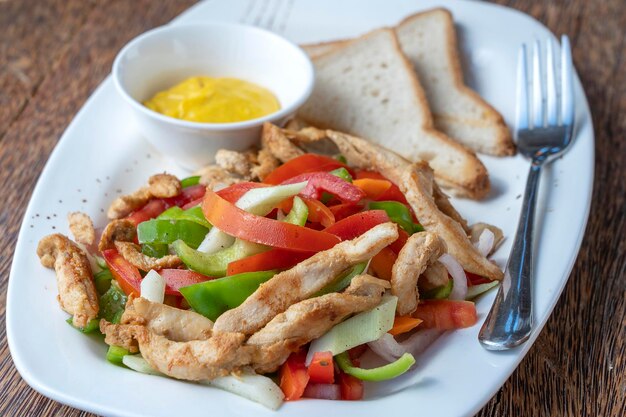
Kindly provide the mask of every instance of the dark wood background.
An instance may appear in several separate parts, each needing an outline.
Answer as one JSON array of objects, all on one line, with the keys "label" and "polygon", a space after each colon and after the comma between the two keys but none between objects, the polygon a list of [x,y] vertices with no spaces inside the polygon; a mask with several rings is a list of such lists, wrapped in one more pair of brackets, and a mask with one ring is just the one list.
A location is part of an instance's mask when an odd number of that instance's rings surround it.
[{"label": "dark wood background", "polygon": [[[625,244],[626,146],[626,3],[622,0],[582,0],[562,1],[526,0],[498,0],[498,2],[529,13],[558,34],[565,33],[571,37],[575,62],[591,106],[596,136],[596,170],[591,214],[580,254],[564,292],[544,330],[520,366],[479,415],[485,416],[626,416],[626,275]],[[162,1],[158,0],[0,0],[0,184],[2,188],[0,220],[0,315],[4,321],[7,283],[13,252],[23,214],[36,181],[48,157],[67,125],[95,88],[109,72],[114,55],[128,40],[150,28],[167,22],[193,4],[193,0]],[[0,416],[87,416],[91,414],[62,405],[35,392],[21,379],[12,362],[6,341],[5,326],[0,326]]]}]

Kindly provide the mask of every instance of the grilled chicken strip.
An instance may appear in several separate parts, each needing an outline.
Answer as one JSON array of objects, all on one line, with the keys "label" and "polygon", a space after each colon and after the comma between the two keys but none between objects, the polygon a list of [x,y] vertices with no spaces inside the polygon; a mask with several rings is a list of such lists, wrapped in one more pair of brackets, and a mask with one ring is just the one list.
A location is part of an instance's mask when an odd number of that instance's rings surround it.
[{"label": "grilled chicken strip", "polygon": [[445,195],[434,182],[433,173],[426,161],[412,164],[398,154],[371,143],[363,139],[335,131],[327,130],[326,134],[336,145],[351,165],[365,169],[375,169],[397,185],[404,194],[415,213],[418,220],[426,230],[437,233],[447,244],[449,253],[456,258],[465,270],[490,279],[502,279],[503,273],[498,267],[490,262],[475,249],[467,235],[467,225],[465,221],[449,202]]},{"label": "grilled chicken strip", "polygon": [[241,332],[247,335],[253,334],[264,326],[276,315],[283,312],[291,305],[309,297],[331,282],[340,273],[349,267],[369,259],[398,238],[397,224],[391,222],[378,225],[354,240],[341,242],[330,249],[316,254],[292,268],[276,275],[261,286],[237,308],[227,311],[215,321],[214,332]]},{"label": "grilled chicken strip", "polygon": [[352,314],[359,313],[373,308],[379,304],[386,288],[389,288],[389,282],[367,275],[360,275],[353,278],[349,287],[342,293],[332,293],[299,302],[291,306],[284,312],[277,315],[263,328],[249,338],[246,344],[258,347],[253,358],[253,366],[256,371],[262,373],[273,372],[285,361],[290,354],[312,340],[321,337],[334,326]]},{"label": "grilled chicken strip", "polygon": [[208,380],[227,375],[232,372],[237,371],[250,362],[254,348],[242,345],[245,339],[245,334],[225,332],[215,334],[207,340],[196,340],[181,342],[173,341],[164,336],[159,335],[142,326],[131,326],[139,345],[139,349],[143,357],[155,369],[169,376],[179,379],[196,381],[201,380]]},{"label": "grilled chicken strip", "polygon": [[433,173],[426,162],[415,163],[410,169],[405,170],[398,185],[413,209],[418,220],[425,229],[436,233],[447,243],[448,251],[463,267],[466,271],[495,280],[501,280],[504,273],[479,252],[472,244],[461,225],[438,209],[432,195]]},{"label": "grilled chicken strip", "polygon": [[392,294],[398,296],[398,301],[396,310],[398,315],[403,315],[411,313],[417,308],[418,298],[417,284],[419,276],[425,271],[427,267],[435,262],[446,250],[445,242],[434,233],[430,232],[414,233],[408,240],[399,253],[392,270],[391,287]]},{"label": "grilled chicken strip", "polygon": [[73,241],[61,234],[52,234],[41,239],[37,248],[37,253],[43,266],[55,269],[59,294],[58,299],[61,308],[68,313],[73,315],[73,322],[74,326],[82,328],[92,319],[97,317],[99,309],[98,297],[95,286],[89,261],[85,253]]}]

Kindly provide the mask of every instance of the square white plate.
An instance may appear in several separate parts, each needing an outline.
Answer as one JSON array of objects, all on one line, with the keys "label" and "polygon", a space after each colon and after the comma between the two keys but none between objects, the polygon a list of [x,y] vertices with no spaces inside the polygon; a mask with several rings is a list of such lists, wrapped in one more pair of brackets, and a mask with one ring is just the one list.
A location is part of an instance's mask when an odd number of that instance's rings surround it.
[{"label": "square white plate", "polygon": [[[287,403],[276,413],[229,393],[194,384],[145,375],[111,365],[104,358],[106,347],[98,337],[85,337],[64,323],[67,316],[57,305],[54,273],[41,267],[35,252],[39,238],[53,232],[68,233],[66,214],[77,209],[88,213],[100,226],[105,224],[104,210],[116,195],[136,189],[153,173],[165,170],[181,175],[187,174],[148,145],[138,133],[108,77],[89,99],[64,133],[41,175],[25,215],[14,256],[7,297],[7,333],[12,357],[21,375],[37,391],[60,402],[103,415],[120,416],[292,415],[302,417],[334,414],[370,416],[405,413],[432,417],[472,415],[480,409],[506,380],[525,355],[548,318],[566,282],[578,252],[588,216],[593,180],[594,140],[589,108],[578,78],[574,83],[577,109],[575,139],[568,153],[545,170],[538,209],[539,229],[536,253],[535,312],[536,331],[524,346],[501,354],[483,350],[477,341],[477,333],[494,297],[494,292],[478,301],[479,325],[444,335],[418,360],[418,367],[404,381],[419,381],[402,390],[383,397],[368,389],[365,402],[306,400]],[[392,25],[413,12],[441,5],[452,10],[458,29],[468,83],[503,113],[510,126],[514,113],[516,55],[520,43],[554,37],[541,23],[515,10],[478,2],[406,0],[397,2],[346,0],[290,0],[242,1],[213,0],[193,7],[171,23],[178,24],[211,20],[236,21],[267,27],[296,42],[313,42],[355,36],[380,26]],[[453,200],[455,205],[470,222],[485,221],[501,227],[508,239],[494,257],[504,266],[519,213],[528,164],[522,157],[498,158],[481,157],[491,174],[493,193],[484,201]]]}]

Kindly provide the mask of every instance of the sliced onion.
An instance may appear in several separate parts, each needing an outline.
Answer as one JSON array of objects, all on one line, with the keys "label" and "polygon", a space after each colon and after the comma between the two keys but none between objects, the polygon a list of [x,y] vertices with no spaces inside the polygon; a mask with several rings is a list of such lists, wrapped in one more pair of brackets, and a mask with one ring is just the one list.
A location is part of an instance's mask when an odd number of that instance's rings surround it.
[{"label": "sliced onion", "polygon": [[141,297],[153,302],[158,303],[163,303],[164,299],[166,283],[164,278],[160,274],[153,270],[150,270],[146,276],[142,280],[140,285],[140,289]]},{"label": "sliced onion", "polygon": [[332,400],[337,400],[341,399],[340,385],[336,384],[308,384],[305,389],[303,395],[304,397],[311,398],[323,399]]},{"label": "sliced onion", "polygon": [[445,267],[453,279],[453,288],[448,299],[455,300],[465,300],[467,292],[467,280],[465,272],[462,267],[454,257],[449,254],[444,254],[438,259]]},{"label": "sliced onion", "polygon": [[481,233],[478,240],[475,244],[477,249],[483,256],[487,257],[493,249],[495,242],[495,236],[493,232],[489,229],[485,228]]},{"label": "sliced onion", "polygon": [[412,354],[416,356],[422,353],[429,346],[440,336],[445,332],[434,328],[430,329],[419,330],[407,339],[400,343],[400,346],[407,352]]},{"label": "sliced onion", "polygon": [[406,349],[398,343],[392,335],[388,333],[386,333],[377,340],[372,342],[369,342],[368,345],[372,350],[375,353],[383,359],[389,362],[393,362],[405,353],[406,353]]}]

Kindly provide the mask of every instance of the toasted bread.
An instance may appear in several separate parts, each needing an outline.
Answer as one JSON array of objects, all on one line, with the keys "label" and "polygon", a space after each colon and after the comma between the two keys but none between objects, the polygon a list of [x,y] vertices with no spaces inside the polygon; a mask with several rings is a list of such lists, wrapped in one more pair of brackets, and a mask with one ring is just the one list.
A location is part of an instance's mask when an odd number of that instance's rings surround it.
[{"label": "toasted bread", "polygon": [[[395,29],[402,49],[417,73],[433,115],[435,127],[460,143],[475,151],[498,156],[514,155],[515,149],[510,132],[500,114],[476,93],[464,84],[455,29],[451,14],[447,9],[437,8],[406,17]],[[347,45],[351,40],[339,40],[301,46],[313,59]]]},{"label": "toasted bread", "polygon": [[454,23],[449,10],[438,8],[407,17],[395,28],[403,51],[414,67],[421,82],[433,114],[436,128],[475,151],[498,156],[511,155],[515,153],[515,147],[510,132],[499,113],[476,93],[464,84]]},{"label": "toasted bread", "polygon": [[489,190],[489,182],[486,169],[474,154],[442,133],[435,130],[433,120],[423,91],[411,64],[402,52],[395,32],[389,29],[379,29],[347,43],[341,48],[335,48],[313,59],[316,69],[316,85],[310,98],[299,111],[298,117],[315,126],[343,131],[363,137],[394,150],[412,160],[426,160],[431,165],[440,184],[456,194],[473,198],[482,198]]}]

